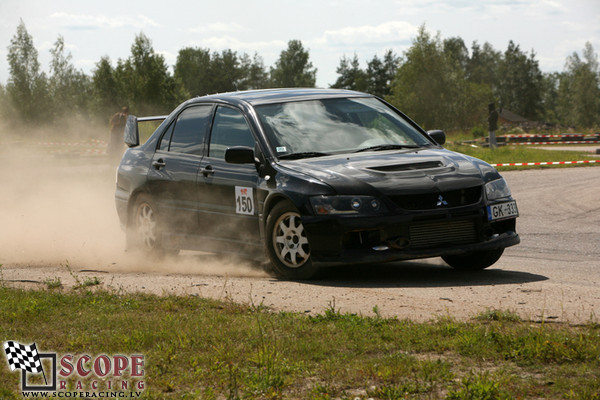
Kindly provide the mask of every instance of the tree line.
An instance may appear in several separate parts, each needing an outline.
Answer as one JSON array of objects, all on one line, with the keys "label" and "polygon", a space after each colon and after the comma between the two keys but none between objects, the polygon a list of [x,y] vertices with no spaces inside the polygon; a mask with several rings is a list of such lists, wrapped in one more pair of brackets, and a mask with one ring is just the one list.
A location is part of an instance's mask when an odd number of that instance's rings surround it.
[{"label": "tree line", "polygon": [[600,72],[597,55],[588,41],[581,56],[576,52],[566,58],[564,72],[542,73],[533,50],[527,53],[511,40],[504,52],[495,50],[491,44],[473,42],[470,52],[460,36],[441,40],[440,33],[433,37],[422,25],[410,48],[399,58],[389,50],[382,61],[376,57],[367,63],[367,69],[361,69],[357,55],[350,59],[343,57],[337,70],[338,78],[333,87],[366,91],[383,97],[428,129],[436,128],[451,129],[487,129],[488,103],[495,103],[496,108],[507,109],[527,119],[565,127],[587,128],[591,129],[600,127]]},{"label": "tree line", "polygon": [[[470,51],[460,37],[442,39],[439,33],[434,36],[421,26],[410,48],[400,56],[389,49],[382,58],[375,56],[362,69],[358,56],[342,57],[336,70],[338,77],[331,87],[364,91],[383,98],[399,108],[427,129],[485,129],[489,102],[530,119],[579,128],[595,128],[600,126],[600,71],[597,57],[590,43],[586,44],[581,56],[576,52],[567,58],[563,72],[542,73],[533,51],[526,53],[511,40],[504,52],[497,51],[488,43],[473,43]],[[221,92],[274,87],[315,87],[317,70],[310,60],[310,53],[299,40],[290,40],[273,66],[267,68],[259,54],[250,55],[229,50],[218,52],[203,48],[187,47],[179,51],[172,74],[163,56],[154,51],[151,40],[142,33],[136,36],[128,59],[118,59],[115,65],[108,56],[100,58],[90,76],[73,67],[71,54],[65,51],[64,39],[59,36],[50,51],[51,59],[48,75],[42,71],[33,39],[21,21],[8,49],[9,78],[6,86],[0,85],[0,112],[3,119],[27,124],[63,126],[74,120],[106,122],[111,115],[125,104],[137,115],[166,114],[183,101],[191,97]]]}]

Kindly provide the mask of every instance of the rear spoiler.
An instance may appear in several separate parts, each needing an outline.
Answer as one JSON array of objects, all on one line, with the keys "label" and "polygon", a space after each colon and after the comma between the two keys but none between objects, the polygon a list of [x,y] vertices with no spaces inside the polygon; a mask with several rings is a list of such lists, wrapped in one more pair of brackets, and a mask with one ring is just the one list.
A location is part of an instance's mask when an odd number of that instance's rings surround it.
[{"label": "rear spoiler", "polygon": [[127,119],[126,124],[124,131],[124,140],[125,144],[129,147],[137,147],[140,143],[140,137],[139,133],[138,122],[155,121],[161,121],[165,120],[169,116],[159,116],[141,117],[139,118],[133,115],[129,115]]}]

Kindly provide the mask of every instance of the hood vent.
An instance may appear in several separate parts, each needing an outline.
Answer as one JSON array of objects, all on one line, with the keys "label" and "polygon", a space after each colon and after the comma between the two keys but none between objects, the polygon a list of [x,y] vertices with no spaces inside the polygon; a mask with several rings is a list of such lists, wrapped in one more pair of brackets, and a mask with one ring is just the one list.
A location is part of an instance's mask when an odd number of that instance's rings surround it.
[{"label": "hood vent", "polygon": [[375,167],[368,167],[368,169],[377,171],[382,172],[392,172],[409,171],[416,170],[431,169],[443,167],[443,164],[439,161],[429,161],[425,162],[413,163],[407,164],[387,165]]}]

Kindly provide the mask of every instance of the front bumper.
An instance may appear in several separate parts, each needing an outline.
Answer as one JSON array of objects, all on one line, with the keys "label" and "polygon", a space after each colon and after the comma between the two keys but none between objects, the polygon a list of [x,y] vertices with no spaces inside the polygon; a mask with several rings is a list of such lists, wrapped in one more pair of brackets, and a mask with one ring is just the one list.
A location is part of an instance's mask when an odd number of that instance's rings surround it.
[{"label": "front bumper", "polygon": [[488,222],[485,207],[480,206],[451,210],[442,210],[434,212],[410,213],[374,217],[350,216],[341,217],[303,216],[302,220],[311,246],[311,256],[316,263],[358,263],[416,259],[449,255],[458,255],[473,252],[505,248],[520,243],[520,239],[516,231],[516,218],[492,222]]}]

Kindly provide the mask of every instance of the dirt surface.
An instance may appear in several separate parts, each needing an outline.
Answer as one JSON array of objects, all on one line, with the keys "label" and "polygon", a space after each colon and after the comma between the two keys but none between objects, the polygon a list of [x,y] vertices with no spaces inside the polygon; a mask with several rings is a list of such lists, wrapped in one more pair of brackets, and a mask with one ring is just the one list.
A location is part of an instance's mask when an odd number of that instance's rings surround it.
[{"label": "dirt surface", "polygon": [[488,309],[512,310],[527,320],[565,321],[572,323],[598,322],[600,315],[600,205],[600,167],[570,168],[504,172],[521,212],[517,227],[523,243],[506,250],[500,261],[489,269],[474,273],[456,272],[437,259],[335,268],[328,270],[322,279],[309,282],[290,282],[273,279],[251,263],[236,259],[226,259],[205,253],[184,252],[176,258],[161,261],[140,259],[124,252],[124,235],[119,226],[114,206],[114,169],[98,157],[78,158],[71,160],[52,156],[3,154],[6,168],[0,178],[2,193],[0,197],[0,250],[1,278],[6,285],[49,290],[46,281],[58,278],[67,289],[92,277],[99,278],[103,287],[118,290],[165,294],[192,295],[245,303],[263,304],[273,309],[315,314],[332,307],[341,311],[372,315],[375,306],[381,315],[424,321],[447,314],[464,321]]}]

